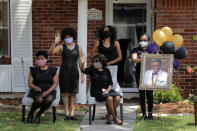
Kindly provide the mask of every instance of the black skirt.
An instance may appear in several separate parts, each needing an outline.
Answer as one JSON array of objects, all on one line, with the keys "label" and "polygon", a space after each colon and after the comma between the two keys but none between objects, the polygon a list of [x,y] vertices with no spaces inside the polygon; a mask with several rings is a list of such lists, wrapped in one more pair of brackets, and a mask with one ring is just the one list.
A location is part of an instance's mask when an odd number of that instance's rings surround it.
[{"label": "black skirt", "polygon": [[[31,89],[29,94],[28,97],[30,97],[35,100],[35,98],[41,96],[41,94],[44,92],[35,91]],[[44,97],[45,98],[50,95],[54,96],[53,97],[53,100],[56,99],[56,90],[55,90],[51,92]]]},{"label": "black skirt", "polygon": [[121,98],[121,95],[116,92],[112,89],[111,89],[108,94],[103,95],[99,96],[96,96],[95,99],[97,102],[102,102],[106,101],[109,96],[116,97],[116,96],[120,96]]}]

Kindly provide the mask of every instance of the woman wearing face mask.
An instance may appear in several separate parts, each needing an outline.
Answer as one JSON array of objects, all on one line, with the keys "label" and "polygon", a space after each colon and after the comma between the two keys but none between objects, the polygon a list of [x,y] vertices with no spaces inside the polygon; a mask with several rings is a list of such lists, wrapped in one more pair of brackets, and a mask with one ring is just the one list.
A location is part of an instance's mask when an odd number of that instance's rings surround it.
[{"label": "woman wearing face mask", "polygon": [[95,97],[96,101],[101,102],[106,101],[106,104],[107,110],[109,114],[106,115],[107,121],[106,123],[109,124],[111,123],[110,118],[110,114],[111,116],[112,114],[114,123],[121,125],[122,123],[117,117],[115,113],[115,109],[119,106],[120,100],[120,95],[112,89],[112,85],[113,85],[111,74],[108,68],[106,68],[107,62],[107,60],[105,56],[101,54],[96,54],[92,59],[92,66],[88,67],[89,68],[84,68],[84,61],[82,61],[80,68],[83,73],[88,74],[90,75],[91,83],[91,90],[90,90],[92,98],[93,97]]},{"label": "woman wearing face mask", "polygon": [[57,87],[58,81],[58,77],[57,68],[53,67],[48,67],[47,64],[48,55],[46,51],[43,51],[41,50],[36,53],[37,59],[36,63],[37,63],[38,66],[34,67],[30,67],[30,71],[28,79],[28,84],[29,88],[31,88],[29,95],[29,97],[33,98],[34,100],[34,102],[33,102],[29,113],[27,119],[27,123],[32,123],[33,115],[34,115],[34,111],[40,107],[40,109],[36,116],[35,121],[35,123],[40,123],[40,117],[43,112],[48,109],[52,102],[56,97],[56,93],[55,88]]},{"label": "woman wearing face mask", "polygon": [[100,54],[104,54],[107,58],[107,64],[108,66],[113,65],[115,65],[122,60],[122,54],[120,48],[119,42],[115,40],[116,38],[116,32],[115,28],[109,25],[107,26],[105,26],[99,30],[99,39],[101,40],[96,41],[92,50],[91,53],[93,56],[95,53],[97,49]]},{"label": "woman wearing face mask", "polygon": [[[149,38],[146,34],[142,34],[140,38],[139,47],[133,49],[132,54],[131,52],[131,57],[134,63],[135,61],[136,65],[136,73],[135,75],[136,79],[136,83],[139,89],[140,72],[141,66],[141,62],[142,54],[146,52],[146,48],[148,44],[149,40]],[[139,90],[140,96],[140,103],[142,115],[143,115],[142,119],[148,120],[146,119],[152,120],[153,118],[152,114],[153,106],[153,91],[149,90],[150,91]],[[146,113],[146,112],[145,95],[148,103],[148,117]]]},{"label": "woman wearing face mask", "polygon": [[[62,63],[60,68],[59,79],[59,83],[61,91],[62,94],[63,92],[63,100],[65,111],[65,116],[64,120],[77,120],[77,119],[74,115],[76,93],[78,93],[79,83],[79,79],[78,62],[81,63],[82,56],[83,58],[84,56],[82,50],[82,48],[73,41],[76,40],[76,31],[72,28],[66,28],[62,29],[61,34],[61,36],[59,32],[55,38],[55,42],[51,47],[49,51],[49,53],[62,54]],[[81,82],[83,83],[84,79],[84,76],[82,72]],[[64,43],[60,45],[56,45],[60,42],[60,38],[63,42]],[[68,112],[69,106],[68,108],[68,103],[70,103],[70,113]],[[68,102],[68,97],[71,96],[70,102]]]}]

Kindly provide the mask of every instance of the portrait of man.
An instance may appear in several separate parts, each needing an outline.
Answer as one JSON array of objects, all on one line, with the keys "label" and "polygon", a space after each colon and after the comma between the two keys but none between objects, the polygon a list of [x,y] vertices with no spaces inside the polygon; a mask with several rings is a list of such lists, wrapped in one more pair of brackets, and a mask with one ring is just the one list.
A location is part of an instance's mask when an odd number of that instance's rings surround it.
[{"label": "portrait of man", "polygon": [[151,69],[145,71],[144,75],[144,79],[143,84],[146,86],[156,86],[154,87],[161,86],[167,86],[168,74],[167,72],[161,69],[162,65],[162,61],[159,59],[152,59],[151,65]]}]

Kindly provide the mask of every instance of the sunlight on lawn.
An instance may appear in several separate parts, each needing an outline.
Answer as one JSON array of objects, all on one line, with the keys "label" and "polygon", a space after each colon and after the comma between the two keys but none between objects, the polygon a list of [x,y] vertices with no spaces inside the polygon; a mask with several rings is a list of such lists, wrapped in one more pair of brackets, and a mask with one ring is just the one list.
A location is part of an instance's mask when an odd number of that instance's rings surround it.
[{"label": "sunlight on lawn", "polygon": [[[81,121],[83,117],[84,116],[78,116],[76,117],[80,119],[78,121],[74,121],[68,120],[70,121],[64,121],[64,116],[62,115],[58,115],[57,113],[57,119],[55,123],[52,122],[52,114],[44,114],[41,118],[41,124],[32,124],[22,123],[21,120],[21,112],[16,112],[12,111],[14,112],[1,112],[0,115],[0,131],[73,131],[77,129],[79,124]],[[26,115],[27,117],[27,114]]]},{"label": "sunlight on lawn", "polygon": [[197,127],[195,127],[194,122],[195,122],[194,117],[194,115],[176,116],[158,117],[154,117],[154,120],[152,121],[146,120],[142,122],[141,118],[142,117],[138,115],[137,118],[136,122],[135,122],[133,131],[197,131]]}]

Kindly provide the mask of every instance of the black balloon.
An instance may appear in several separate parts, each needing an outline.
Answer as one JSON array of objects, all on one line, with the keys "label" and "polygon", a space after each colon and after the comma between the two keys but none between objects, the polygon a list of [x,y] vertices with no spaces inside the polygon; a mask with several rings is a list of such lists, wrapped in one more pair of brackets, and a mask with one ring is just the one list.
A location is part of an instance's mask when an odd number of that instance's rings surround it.
[{"label": "black balloon", "polygon": [[188,52],[186,48],[182,46],[176,48],[174,53],[174,57],[178,59],[184,59],[188,54]]},{"label": "black balloon", "polygon": [[169,41],[165,42],[164,42],[160,48],[162,50],[163,54],[174,54],[174,52],[175,48],[174,43],[173,43]]}]

